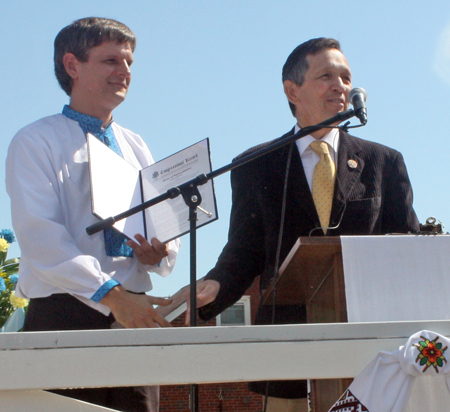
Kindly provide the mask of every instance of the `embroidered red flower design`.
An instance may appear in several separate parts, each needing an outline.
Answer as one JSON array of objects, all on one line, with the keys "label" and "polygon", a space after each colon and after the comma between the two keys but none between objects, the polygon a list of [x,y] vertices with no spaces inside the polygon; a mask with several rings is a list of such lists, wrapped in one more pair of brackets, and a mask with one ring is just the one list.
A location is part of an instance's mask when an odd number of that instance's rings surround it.
[{"label": "embroidered red flower design", "polygon": [[439,373],[439,367],[442,367],[447,361],[444,354],[448,347],[443,348],[441,342],[437,342],[439,338],[438,336],[434,339],[430,341],[430,340],[422,336],[419,336],[424,340],[419,342],[416,344],[412,344],[419,350],[419,354],[415,360],[421,364],[419,365],[424,365],[423,373],[429,368],[427,367],[433,366],[436,372]]},{"label": "embroidered red flower design", "polygon": [[434,344],[430,343],[429,343],[427,347],[422,350],[422,354],[423,354],[425,358],[426,356],[431,364],[432,364],[436,362],[438,357],[439,358],[442,354],[442,353]]}]

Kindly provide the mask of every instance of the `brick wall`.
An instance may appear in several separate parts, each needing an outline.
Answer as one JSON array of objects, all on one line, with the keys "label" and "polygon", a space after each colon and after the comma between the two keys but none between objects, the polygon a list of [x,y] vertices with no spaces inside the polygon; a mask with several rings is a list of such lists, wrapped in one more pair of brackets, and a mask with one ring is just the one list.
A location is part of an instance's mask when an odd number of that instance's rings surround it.
[{"label": "brick wall", "polygon": [[[199,407],[199,412],[262,412],[262,396],[249,391],[246,383],[224,383],[222,384],[209,384],[199,385],[198,393]],[[161,391],[160,412],[190,412],[189,399],[189,395],[190,389],[189,385],[174,385],[170,386],[162,386]]]}]

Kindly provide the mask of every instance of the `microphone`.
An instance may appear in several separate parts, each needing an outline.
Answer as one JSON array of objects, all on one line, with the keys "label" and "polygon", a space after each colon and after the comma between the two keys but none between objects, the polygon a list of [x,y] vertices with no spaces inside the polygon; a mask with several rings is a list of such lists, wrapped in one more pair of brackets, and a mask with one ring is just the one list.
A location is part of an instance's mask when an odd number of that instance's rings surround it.
[{"label": "microphone", "polygon": [[349,96],[349,100],[353,107],[355,112],[356,118],[357,116],[360,121],[363,126],[367,123],[367,119],[366,100],[367,96],[366,91],[362,88],[355,88],[350,91]]}]

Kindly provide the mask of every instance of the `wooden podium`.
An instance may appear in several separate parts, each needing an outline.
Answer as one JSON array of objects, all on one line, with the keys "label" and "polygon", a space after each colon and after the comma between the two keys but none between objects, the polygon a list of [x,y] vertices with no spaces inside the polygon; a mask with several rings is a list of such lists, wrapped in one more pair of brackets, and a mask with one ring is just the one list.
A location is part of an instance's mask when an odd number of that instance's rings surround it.
[{"label": "wooden podium", "polygon": [[[347,322],[347,315],[341,244],[339,237],[300,237],[281,266],[277,276],[262,296],[262,304],[268,305],[277,304],[281,305],[302,304],[306,306],[307,314],[307,323],[326,323]],[[329,380],[311,380],[311,404],[313,412],[327,412],[348,387],[352,379],[331,379]]]}]

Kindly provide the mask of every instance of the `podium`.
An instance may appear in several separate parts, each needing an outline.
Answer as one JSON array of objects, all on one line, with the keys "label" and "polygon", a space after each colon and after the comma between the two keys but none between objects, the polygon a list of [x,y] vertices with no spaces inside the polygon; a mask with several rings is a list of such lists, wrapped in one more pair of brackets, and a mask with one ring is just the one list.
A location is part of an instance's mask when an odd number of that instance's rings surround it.
[{"label": "podium", "polygon": [[[265,305],[279,304],[278,305],[302,304],[306,306],[307,316],[307,323],[326,323],[347,322],[347,315],[341,241],[339,237],[300,237],[281,266],[277,276],[263,294],[261,303]],[[347,388],[352,380],[348,379],[311,380],[311,404],[313,412],[327,412]]]}]

